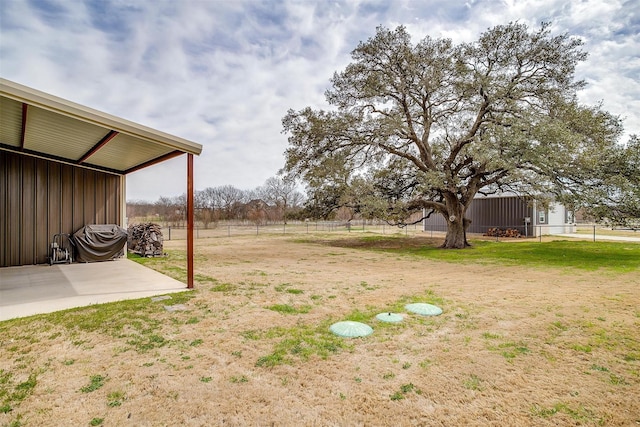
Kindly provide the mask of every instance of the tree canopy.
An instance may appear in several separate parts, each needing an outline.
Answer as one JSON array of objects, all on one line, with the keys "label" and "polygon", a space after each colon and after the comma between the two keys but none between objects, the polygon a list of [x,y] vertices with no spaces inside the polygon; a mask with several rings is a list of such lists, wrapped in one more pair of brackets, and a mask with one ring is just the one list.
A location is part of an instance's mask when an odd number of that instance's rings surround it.
[{"label": "tree canopy", "polygon": [[[618,139],[622,131],[620,119],[603,110],[600,105],[586,106],[578,102],[577,93],[586,83],[575,78],[575,66],[587,57],[580,40],[567,34],[553,35],[547,23],[532,31],[522,23],[511,23],[488,29],[475,42],[455,44],[450,40],[427,37],[413,45],[405,26],[391,30],[380,26],[372,38],[359,44],[352,54],[352,61],[343,71],[335,73],[325,94],[330,108],[318,111],[308,107],[299,111],[289,110],[283,121],[284,132],[289,135],[284,170],[308,183],[308,200],[317,202],[323,199],[335,204],[352,203],[360,208],[397,222],[420,210],[443,215],[447,222],[446,248],[461,248],[467,245],[466,232],[470,222],[464,215],[476,195],[507,191],[543,199],[551,195],[576,201],[590,183],[584,172],[597,170],[603,181],[608,177],[601,153],[619,153]],[[608,166],[619,168],[621,162],[612,155]]]},{"label": "tree canopy", "polygon": [[633,135],[625,146],[617,146],[607,151],[594,155],[599,157],[599,161],[584,164],[574,180],[578,183],[567,186],[568,190],[558,197],[566,203],[583,209],[586,214],[597,221],[616,226],[625,226],[640,230],[640,141],[637,136]]}]

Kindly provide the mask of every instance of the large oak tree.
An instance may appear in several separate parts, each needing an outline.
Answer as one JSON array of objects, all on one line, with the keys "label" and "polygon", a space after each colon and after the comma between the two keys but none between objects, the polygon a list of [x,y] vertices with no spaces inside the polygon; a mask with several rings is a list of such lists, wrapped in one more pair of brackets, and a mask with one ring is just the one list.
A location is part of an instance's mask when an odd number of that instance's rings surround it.
[{"label": "large oak tree", "polygon": [[614,226],[629,227],[635,229],[640,229],[640,140],[636,135],[632,135],[628,142],[623,146],[613,147],[609,150],[597,153],[598,162],[582,162],[581,167],[564,186],[565,190],[558,198],[566,203],[578,207],[588,216],[600,222]]},{"label": "large oak tree", "polygon": [[423,209],[443,215],[448,225],[444,248],[462,248],[466,246],[467,210],[476,194],[506,191],[537,197],[578,193],[585,182],[583,171],[586,166],[598,169],[600,153],[616,150],[621,128],[619,120],[597,106],[580,105],[576,94],[585,84],[575,78],[575,66],[586,58],[581,41],[566,34],[552,35],[548,23],[533,31],[520,22],[490,28],[473,43],[454,44],[451,40],[427,37],[414,45],[404,26],[391,30],[379,27],[373,37],[359,45],[352,53],[352,62],[341,72],[334,74],[326,98],[330,106],[327,110],[290,110],[283,120],[284,131],[290,135],[284,170],[307,181],[311,194],[343,189],[356,181],[370,183],[370,200],[385,201],[387,214],[396,218]]}]

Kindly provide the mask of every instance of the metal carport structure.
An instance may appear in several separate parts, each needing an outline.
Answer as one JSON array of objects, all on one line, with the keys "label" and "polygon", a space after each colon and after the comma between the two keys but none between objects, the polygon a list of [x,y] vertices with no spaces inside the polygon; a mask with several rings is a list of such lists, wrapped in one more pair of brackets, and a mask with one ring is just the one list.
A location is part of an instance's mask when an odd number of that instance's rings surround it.
[{"label": "metal carport structure", "polygon": [[183,154],[187,154],[187,287],[193,288],[193,209],[194,183],[193,156],[202,153],[201,145],[4,79],[0,79],[0,267],[41,263],[52,235],[61,232],[70,234],[85,223],[98,223],[102,221],[123,225],[126,214],[125,178],[128,174]]}]

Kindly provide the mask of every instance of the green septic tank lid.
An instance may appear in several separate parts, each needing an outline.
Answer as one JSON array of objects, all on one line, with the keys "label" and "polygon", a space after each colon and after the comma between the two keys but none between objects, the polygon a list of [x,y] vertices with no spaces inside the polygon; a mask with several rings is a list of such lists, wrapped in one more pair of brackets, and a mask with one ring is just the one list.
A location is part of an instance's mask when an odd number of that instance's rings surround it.
[{"label": "green septic tank lid", "polygon": [[373,333],[373,329],[369,326],[363,323],[352,321],[341,321],[334,324],[330,326],[329,330],[336,335],[343,337],[360,337],[367,336]]},{"label": "green septic tank lid", "polygon": [[403,320],[403,316],[399,314],[388,312],[384,312],[386,313],[381,313],[377,315],[376,316],[376,320],[377,319],[384,322],[395,323],[400,322]]},{"label": "green septic tank lid", "polygon": [[422,315],[427,316],[436,316],[442,314],[442,309],[434,305],[429,304],[425,303],[415,303],[411,304],[405,305],[405,309],[411,312]]}]

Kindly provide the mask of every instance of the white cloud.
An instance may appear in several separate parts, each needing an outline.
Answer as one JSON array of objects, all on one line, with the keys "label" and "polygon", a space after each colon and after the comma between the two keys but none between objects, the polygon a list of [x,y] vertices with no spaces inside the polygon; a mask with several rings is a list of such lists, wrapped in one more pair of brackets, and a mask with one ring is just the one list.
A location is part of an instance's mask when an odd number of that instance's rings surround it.
[{"label": "white cloud", "polygon": [[[0,2],[0,52],[2,77],[204,144],[203,154],[196,160],[196,189],[229,184],[248,190],[262,184],[283,165],[283,152],[287,146],[286,135],[281,133],[281,119],[289,108],[324,107],[324,92],[334,71],[342,70],[350,61],[349,51],[374,34],[376,26],[405,25],[416,41],[426,36],[451,38],[456,42],[471,41],[490,26],[519,20],[535,28],[541,21],[553,21],[553,32],[568,32],[582,38],[591,57],[578,68],[578,77],[587,79],[589,86],[581,95],[582,102],[594,103],[602,100],[606,109],[626,117],[628,131],[640,134],[640,48],[639,7],[635,1],[599,1],[567,2],[563,0],[469,0],[465,3],[446,0],[338,0],[332,1],[272,0],[219,1],[117,0],[94,2],[72,1],[8,0]],[[185,192],[185,158],[179,158],[128,176],[128,198],[155,200],[161,195],[172,196]]]}]

